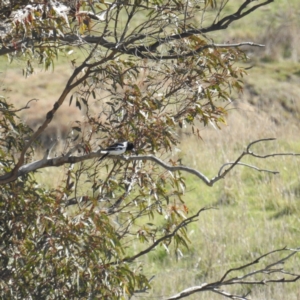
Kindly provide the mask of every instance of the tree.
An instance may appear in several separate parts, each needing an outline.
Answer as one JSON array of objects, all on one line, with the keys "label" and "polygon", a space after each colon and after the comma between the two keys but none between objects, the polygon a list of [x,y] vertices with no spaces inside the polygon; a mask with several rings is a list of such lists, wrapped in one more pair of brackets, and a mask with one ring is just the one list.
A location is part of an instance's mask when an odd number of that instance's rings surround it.
[{"label": "tree", "polygon": [[[247,155],[263,157],[252,152],[250,147],[261,140],[251,143],[234,163],[223,165],[215,178],[209,179],[200,172],[172,160],[165,163],[164,159],[180,142],[177,134],[184,128],[200,139],[199,126],[212,123],[219,128],[225,121],[231,90],[242,91],[242,78],[246,71],[236,63],[248,59],[241,46],[263,47],[258,44],[247,42],[216,44],[209,36],[211,32],[224,30],[233,23],[273,1],[243,1],[234,13],[222,15],[228,1],[115,1],[110,3],[102,1],[17,1],[4,1],[0,4],[1,28],[1,44],[0,55],[8,55],[10,60],[22,58],[25,62],[24,75],[30,76],[37,64],[43,64],[46,70],[53,66],[56,57],[69,55],[73,48],[80,48],[84,55],[83,59],[70,60],[74,69],[53,109],[49,111],[40,127],[34,132],[17,119],[16,110],[2,98],[1,103],[1,217],[0,221],[1,239],[1,296],[11,298],[59,299],[64,298],[114,299],[127,298],[150,288],[150,279],[146,277],[138,260],[160,245],[177,249],[188,244],[187,226],[209,207],[200,208],[193,216],[187,217],[188,208],[184,202],[185,172],[192,173],[210,187],[229,173]],[[247,299],[247,295],[234,295],[220,290],[225,286],[239,284],[263,284],[267,282],[298,281],[299,275],[290,273],[286,279],[274,277],[247,281],[249,277],[258,274],[286,274],[284,270],[274,267],[296,254],[297,250],[284,248],[275,251],[291,253],[263,268],[240,277],[228,277],[233,271],[242,270],[274,252],[268,253],[249,264],[228,270],[218,281],[187,289],[167,299],[179,299],[196,292],[211,291],[227,297]],[[33,162],[35,144],[65,100],[84,111],[86,123],[76,122],[68,138],[62,156],[51,156],[55,143],[47,147],[43,158]],[[125,139],[134,142],[137,151],[131,155],[97,160],[101,155],[99,150],[113,142]],[[59,167],[66,176],[59,186],[49,189],[39,185],[35,172],[46,167]],[[141,245],[141,250],[134,251],[130,246],[133,242]]]}]

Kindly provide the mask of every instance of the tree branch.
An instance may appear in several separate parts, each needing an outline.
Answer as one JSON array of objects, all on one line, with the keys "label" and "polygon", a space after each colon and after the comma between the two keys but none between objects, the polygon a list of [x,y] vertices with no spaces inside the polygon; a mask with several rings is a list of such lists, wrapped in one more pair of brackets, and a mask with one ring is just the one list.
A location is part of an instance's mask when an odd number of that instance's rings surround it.
[{"label": "tree branch", "polygon": [[140,54],[137,56],[142,56],[143,58],[147,58],[155,60],[164,60],[175,59],[193,56],[197,53],[201,53],[202,52],[206,49],[213,48],[234,48],[247,45],[249,46],[260,47],[264,47],[264,45],[251,42],[240,42],[242,43],[228,44],[208,44],[202,47],[200,47],[196,50],[181,54],[169,55],[156,55],[149,53],[151,54]]},{"label": "tree branch", "polygon": [[[266,155],[260,155],[256,154],[249,149],[255,144],[266,141],[270,141],[277,140],[274,138],[264,138],[266,139],[261,139],[251,142],[247,147],[245,151],[243,151],[241,155],[237,158],[235,162],[226,163],[219,168],[218,176],[212,179],[211,182],[213,183],[225,177],[236,165],[240,165],[241,163],[240,162],[243,157],[247,155],[249,155],[258,158],[265,158],[273,156],[281,156],[285,155],[294,156],[299,156],[300,154],[296,153],[274,153]],[[280,172],[275,171],[260,169],[257,168],[249,165],[243,164],[242,165],[250,167],[258,170],[259,171],[270,172],[274,174],[278,174]],[[226,165],[232,165],[227,169],[223,170]]]},{"label": "tree branch", "polygon": [[[284,248],[271,251],[267,253],[262,255],[253,261],[249,263],[236,268],[231,269],[225,272],[225,273],[220,280],[215,282],[209,283],[205,283],[199,286],[190,287],[170,297],[164,299],[169,300],[181,299],[191,295],[198,292],[211,291],[232,299],[236,299],[251,300],[247,297],[250,293],[243,295],[236,295],[220,289],[224,286],[233,285],[264,285],[268,283],[279,283],[294,282],[300,279],[300,274],[296,274],[286,271],[281,268],[275,269],[271,267],[282,264],[296,254],[300,253],[300,248],[296,249],[287,249],[285,246]],[[278,259],[271,263],[260,269],[248,272],[244,275],[230,278],[226,280],[224,279],[231,273],[235,271],[240,271],[258,263],[263,259],[277,252],[282,252],[285,251],[290,251],[290,253],[281,259]],[[289,276],[289,278],[285,278],[285,277],[277,279],[277,278],[266,279],[250,280],[245,281],[244,279],[258,274],[263,275],[267,275],[274,274],[279,275],[283,274]]]},{"label": "tree branch", "polygon": [[263,6],[265,6],[275,1],[273,0],[268,0],[262,3],[256,5],[246,11],[244,11],[247,7],[249,4],[253,2],[253,0],[246,0],[235,13],[225,17],[215,24],[223,29],[227,28],[231,23],[244,17],[247,15],[248,15],[259,8]]},{"label": "tree branch", "polygon": [[0,111],[4,112],[15,113],[23,110],[28,109],[30,108],[29,104],[33,101],[37,101],[39,100],[34,98],[30,100],[29,100],[25,106],[21,108],[14,110],[9,110],[5,108],[0,107]]},{"label": "tree branch", "polygon": [[209,26],[203,28],[195,29],[188,30],[179,34],[170,35],[159,39],[154,43],[150,45],[144,46],[136,47],[131,50],[132,54],[135,54],[139,52],[147,52],[151,51],[155,52],[158,47],[165,43],[169,43],[171,41],[178,40],[189,37],[196,34],[204,34],[215,31],[222,30],[228,27],[230,23],[231,23],[240,19],[254,11],[258,9],[259,7],[268,5],[270,3],[275,1],[273,0],[269,0],[255,6],[251,8],[247,11],[243,13],[241,12],[254,0],[246,0],[240,7],[237,12],[227,16],[223,18],[219,21]]},{"label": "tree branch", "polygon": [[[169,35],[162,38],[155,38],[155,42],[151,44],[139,46],[132,46],[128,49],[126,45],[132,45],[136,41],[141,41],[153,37],[153,34],[140,33],[126,40],[126,39],[121,43],[115,43],[107,41],[103,36],[96,36],[88,35],[84,36],[71,33],[65,33],[63,36],[47,38],[49,42],[53,41],[57,41],[58,38],[63,43],[74,45],[82,45],[83,43],[92,44],[98,44],[110,50],[116,49],[120,52],[137,56],[142,58],[159,59],[173,59],[174,56],[161,57],[143,53],[141,52],[155,52],[157,48],[163,44],[168,43],[171,41],[183,39],[198,34],[204,34],[215,31],[222,30],[228,27],[231,23],[240,19],[251,13],[261,7],[265,6],[274,1],[275,0],[269,0],[254,6],[246,11],[244,11],[253,0],[246,0],[239,8],[236,12],[225,17],[209,26],[203,28],[187,30],[178,34]],[[36,42],[39,43],[39,39],[26,37],[12,43],[2,44],[2,48],[0,50],[0,56],[7,54],[12,53],[21,49],[23,45],[31,44]],[[262,46],[259,45],[248,43],[250,46]],[[190,56],[194,54],[192,52],[184,56]],[[213,47],[213,45],[207,45],[208,47]],[[38,43],[37,45],[34,47],[38,47]],[[246,43],[240,43],[243,44],[248,44]]]},{"label": "tree branch", "polygon": [[[275,156],[300,156],[300,153],[275,153],[264,155],[259,155],[250,150],[252,145],[262,142],[275,140],[275,138],[267,138],[265,139],[261,139],[251,142],[238,158],[233,162],[228,162],[222,165],[219,170],[217,176],[210,179],[198,170],[185,166],[180,165],[178,166],[170,166],[158,158],[152,155],[136,155],[127,157],[123,156],[112,156],[113,159],[127,161],[152,161],[159,165],[165,169],[172,172],[179,171],[187,172],[196,176],[204,182],[208,186],[213,186],[218,181],[222,179],[237,165],[245,166],[261,172],[269,172],[277,175],[280,172],[265,169],[261,169],[251,165],[240,162],[244,156],[249,155],[258,158],[265,158]],[[48,159],[47,154],[43,159],[21,166],[14,177],[7,178],[7,174],[0,176],[0,184],[10,182],[14,180],[18,177],[42,168],[51,167],[57,167],[68,163],[72,164],[95,158],[98,158],[101,154],[98,150],[81,156],[70,156],[74,152],[70,151],[67,155]],[[224,170],[224,168],[230,164],[230,167]]]},{"label": "tree branch", "polygon": [[[186,226],[191,223],[196,221],[195,218],[197,218],[200,214],[202,212],[207,210],[214,209],[213,207],[209,207],[205,208],[201,208],[197,213],[190,217],[184,220],[179,224],[176,227],[170,234],[165,235],[158,239],[152,244],[148,247],[135,255],[131,257],[124,258],[121,262],[132,262],[133,261],[139,257],[140,257],[151,251],[153,249],[163,241],[173,237],[179,230],[180,229]],[[119,263],[121,263],[120,262],[116,262]]]},{"label": "tree branch", "polygon": [[[51,122],[54,116],[57,111],[61,106],[65,100],[67,96],[74,88],[82,83],[91,73],[93,68],[106,62],[112,59],[117,51],[111,51],[111,53],[99,61],[89,65],[87,63],[88,58],[89,60],[91,53],[88,57],[80,66],[75,69],[73,73],[70,77],[63,91],[58,100],[54,104],[52,109],[47,113],[44,121],[40,127],[34,133],[21,151],[19,160],[12,171],[0,177],[0,184],[8,183],[17,179],[25,171],[19,171],[24,162],[24,158],[27,151],[35,140],[41,135]],[[48,163],[52,164],[52,160],[43,159],[37,162],[36,163],[37,168],[46,167]],[[79,78],[76,77],[86,68],[84,75]],[[33,171],[32,166],[35,166],[34,162],[33,164],[29,164],[30,166],[29,171]],[[60,165],[67,163],[65,162],[57,164]],[[97,46],[96,44],[95,47],[92,51],[93,52]],[[70,156],[68,158],[72,160]],[[26,165],[25,168],[26,171]]]}]

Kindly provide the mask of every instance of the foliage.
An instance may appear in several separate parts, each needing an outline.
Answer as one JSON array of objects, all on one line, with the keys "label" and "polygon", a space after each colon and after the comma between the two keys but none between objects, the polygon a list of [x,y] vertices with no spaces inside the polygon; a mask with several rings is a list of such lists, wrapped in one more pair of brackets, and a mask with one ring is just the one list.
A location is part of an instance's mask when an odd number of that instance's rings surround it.
[{"label": "foliage", "polygon": [[[199,127],[210,123],[219,128],[224,123],[232,90],[241,91],[245,70],[236,64],[247,57],[240,47],[244,45],[261,46],[248,42],[233,44],[215,44],[208,35],[211,31],[224,30],[231,24],[272,1],[254,3],[250,0],[243,1],[235,13],[220,17],[228,1],[136,1],[95,2],[83,1],[49,1],[33,3],[29,1],[3,1],[0,6],[0,14],[3,18],[0,55],[7,54],[11,60],[22,58],[26,61],[24,75],[29,76],[38,64],[42,64],[46,70],[53,66],[55,57],[70,54],[76,46],[86,54],[83,60],[70,58],[74,70],[59,98],[37,131],[33,133],[21,123],[16,121],[13,109],[3,100],[2,118],[1,157],[2,163],[0,181],[2,185],[1,212],[1,295],[12,298],[95,298],[114,299],[127,298],[138,292],[146,291],[150,286],[137,259],[160,245],[179,252],[182,247],[188,247],[187,225],[195,220],[204,209],[200,209],[197,214],[187,217],[189,210],[184,201],[185,179],[178,160],[168,160],[174,171],[149,155],[165,159],[181,144],[177,133],[186,130],[200,139]],[[32,147],[53,119],[54,115],[65,101],[75,105],[85,113],[85,122],[77,121],[60,157],[51,157],[51,148],[47,149],[43,159],[32,162]],[[138,156],[129,159],[121,158],[90,161],[100,155],[98,148],[120,140],[134,141]],[[45,167],[57,167],[62,165],[69,166],[62,169],[65,175],[59,186],[47,189],[38,183],[34,172]],[[210,24],[206,20],[206,16],[214,16]],[[139,245],[139,250],[134,249],[133,242]]]}]

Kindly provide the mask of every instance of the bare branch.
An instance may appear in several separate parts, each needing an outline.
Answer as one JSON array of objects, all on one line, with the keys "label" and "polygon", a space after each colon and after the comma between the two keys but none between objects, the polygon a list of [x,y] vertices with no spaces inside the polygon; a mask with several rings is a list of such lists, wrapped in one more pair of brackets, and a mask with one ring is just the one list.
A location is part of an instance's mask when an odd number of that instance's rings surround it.
[{"label": "bare branch", "polygon": [[243,300],[247,300],[249,298],[245,298],[251,293],[247,293],[247,294],[242,296],[234,295],[223,290],[217,289],[213,289],[212,292],[216,293],[231,299]]},{"label": "bare branch", "polygon": [[[260,155],[256,154],[250,150],[251,146],[260,142],[276,140],[273,138],[268,138],[266,139],[261,139],[251,142],[238,158],[233,162],[229,162],[222,165],[216,177],[210,179],[198,170],[185,166],[180,165],[178,166],[170,166],[158,158],[152,155],[142,155],[126,157],[124,156],[112,156],[112,158],[116,160],[133,161],[153,161],[165,169],[172,172],[179,171],[183,171],[195,175],[200,179],[208,186],[213,186],[218,181],[224,178],[235,166],[240,165],[254,169],[261,172],[267,172],[275,174],[280,173],[277,171],[273,171],[265,169],[261,169],[254,166],[243,163],[240,162],[243,157],[247,155],[253,156],[257,158],[266,158],[272,156],[300,156],[300,153],[275,153],[267,155]],[[45,157],[41,160],[22,166],[14,178],[7,179],[7,174],[0,176],[0,183],[9,182],[13,181],[18,177],[41,168],[50,167],[55,167],[70,163],[76,163],[99,157],[102,154],[98,151],[93,152],[80,156],[70,156],[74,151],[68,151],[68,155],[52,158],[53,159]],[[223,170],[227,165],[231,166],[227,169]],[[81,148],[79,146],[75,148]]]},{"label": "bare branch", "polygon": [[207,285],[207,283],[205,283],[199,286],[196,286],[188,288],[184,290],[173,296],[164,299],[167,300],[172,300],[181,299],[191,295],[195,293],[204,290]]},{"label": "bare branch", "polygon": [[264,172],[271,173],[275,175],[275,174],[279,174],[279,172],[278,171],[274,171],[266,169],[261,169],[252,165],[251,165],[244,163],[240,163],[242,162],[234,163],[231,162],[223,164],[218,173],[218,175],[219,177],[221,173],[222,175],[222,171],[225,166],[236,164],[235,165],[245,166],[253,169],[260,172]]},{"label": "bare branch", "polygon": [[250,266],[256,264],[262,259],[269,255],[274,253],[283,251],[288,249],[285,247],[280,249],[274,250],[264,254],[253,261],[249,263],[236,268],[231,269],[225,272],[225,273],[221,279],[220,280],[221,282],[224,281],[228,274],[230,274],[232,272],[241,270]]},{"label": "bare branch", "polygon": [[[235,162],[226,163],[219,168],[218,176],[212,179],[211,181],[213,182],[217,181],[221,178],[223,178],[237,165],[243,165],[257,170],[258,171],[271,172],[269,173],[277,174],[280,172],[276,171],[275,171],[260,169],[250,165],[242,164],[240,162],[243,157],[247,155],[249,155],[258,158],[265,158],[273,156],[299,156],[300,154],[298,153],[276,153],[265,155],[260,155],[256,154],[250,150],[251,146],[258,143],[266,141],[270,141],[277,140],[274,138],[264,138],[266,139],[261,139],[254,141],[249,144],[244,152],[237,158]],[[231,165],[229,168],[223,171],[223,170],[226,165]]]},{"label": "bare branch", "polygon": [[240,7],[236,12],[230,15],[225,17],[215,24],[218,26],[224,29],[228,27],[231,23],[240,19],[251,13],[259,8],[263,6],[265,6],[275,1],[273,0],[269,0],[262,3],[256,5],[246,11],[244,11],[247,7],[249,4],[253,2],[253,0],[246,0]]},{"label": "bare branch", "polygon": [[8,110],[4,108],[0,108],[0,111],[14,113],[27,109],[31,108],[30,107],[29,104],[33,101],[37,101],[39,100],[34,98],[30,100],[29,100],[25,106],[21,108],[14,110]]},{"label": "bare branch", "polygon": [[[225,286],[231,285],[264,285],[268,283],[281,283],[294,282],[300,279],[300,274],[296,274],[283,270],[283,268],[271,268],[276,265],[282,264],[296,254],[300,253],[300,249],[287,249],[285,246],[284,248],[271,251],[267,253],[262,255],[253,261],[249,263],[236,268],[231,269],[225,272],[225,273],[220,280],[215,282],[209,283],[205,283],[199,286],[191,287],[182,291],[171,297],[165,298],[165,300],[171,300],[180,299],[191,295],[197,292],[201,292],[208,291],[214,292],[231,299],[236,299],[249,300],[248,296],[250,293],[243,295],[236,295],[228,292],[221,289]],[[240,271],[258,263],[264,258],[268,257],[272,254],[285,251],[290,251],[291,253],[281,259],[276,260],[272,263],[267,265],[260,269],[248,272],[244,275],[237,277],[233,277],[226,280],[224,279],[231,273],[235,271]],[[277,278],[273,277],[269,279],[265,278],[257,280],[255,278],[252,280],[243,280],[249,277],[253,277],[258,274],[263,275],[288,275],[290,278]]]},{"label": "bare branch", "polygon": [[150,53],[150,54],[139,54],[140,57],[142,55],[142,57],[157,60],[164,60],[175,59],[180,58],[193,56],[197,53],[200,53],[207,49],[212,48],[234,48],[247,45],[248,46],[264,47],[264,45],[251,42],[240,42],[242,43],[230,44],[208,44],[202,47],[200,47],[196,50],[181,54],[171,55],[154,55]]},{"label": "bare branch", "polygon": [[[124,258],[121,262],[132,262],[133,261],[139,257],[140,257],[148,253],[163,241],[173,237],[180,229],[186,226],[191,223],[196,221],[195,219],[199,216],[201,212],[212,209],[216,209],[212,207],[205,207],[203,208],[202,208],[195,214],[188,218],[184,220],[179,224],[176,227],[170,234],[165,235],[158,239],[152,244],[148,247],[135,255],[131,257]],[[116,262],[119,263],[121,263],[120,262]]]}]

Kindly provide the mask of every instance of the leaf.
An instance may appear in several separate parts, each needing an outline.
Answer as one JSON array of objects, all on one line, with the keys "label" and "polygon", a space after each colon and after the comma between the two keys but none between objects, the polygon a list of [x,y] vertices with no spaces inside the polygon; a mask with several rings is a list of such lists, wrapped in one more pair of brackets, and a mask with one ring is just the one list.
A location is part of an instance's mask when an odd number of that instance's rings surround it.
[{"label": "leaf", "polygon": [[79,100],[77,98],[76,101],[76,107],[78,107],[81,111],[81,104]]},{"label": "leaf", "polygon": [[73,99],[73,95],[71,95],[69,102],[69,107],[71,104]]},{"label": "leaf", "polygon": [[71,130],[74,130],[80,132],[81,132],[81,127],[76,126],[71,128],[73,129]]}]

